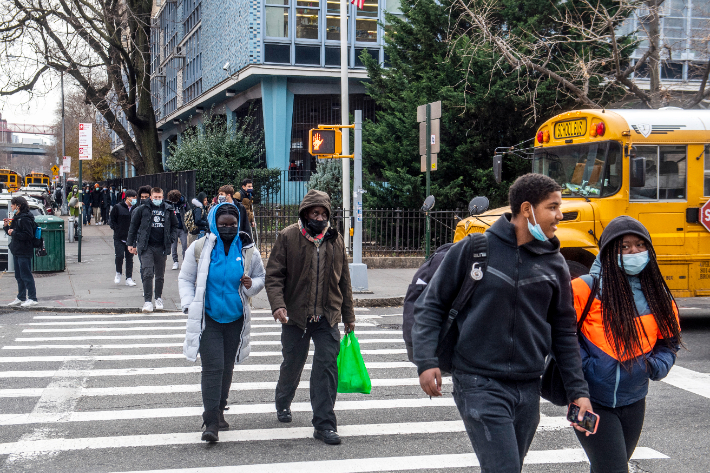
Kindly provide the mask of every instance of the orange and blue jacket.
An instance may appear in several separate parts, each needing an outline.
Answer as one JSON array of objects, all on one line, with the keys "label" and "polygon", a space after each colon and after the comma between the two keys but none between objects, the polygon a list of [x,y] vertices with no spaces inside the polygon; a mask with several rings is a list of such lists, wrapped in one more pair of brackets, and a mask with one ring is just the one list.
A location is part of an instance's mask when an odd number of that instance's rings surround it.
[{"label": "orange and blue jacket", "polygon": [[[591,401],[610,408],[628,405],[647,397],[649,380],[659,381],[666,376],[675,362],[678,348],[676,341],[672,340],[671,346],[664,342],[654,317],[651,313],[641,287],[639,277],[629,276],[630,281],[639,315],[637,321],[643,352],[633,353],[627,358],[619,360],[605,334],[602,319],[601,301],[596,297],[581,328],[580,341],[580,350],[585,378],[588,383]],[[591,274],[583,276],[572,281],[575,308],[579,320],[590,295],[594,277],[599,277],[599,263],[595,262]],[[600,290],[604,289],[600,281]],[[677,308],[674,306],[677,318]]]}]

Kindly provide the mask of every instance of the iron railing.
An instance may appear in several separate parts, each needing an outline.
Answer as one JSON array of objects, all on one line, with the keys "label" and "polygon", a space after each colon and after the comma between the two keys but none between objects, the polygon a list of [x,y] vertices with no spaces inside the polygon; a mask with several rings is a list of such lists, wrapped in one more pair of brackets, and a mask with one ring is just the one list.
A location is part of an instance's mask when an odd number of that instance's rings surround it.
[{"label": "iron railing", "polygon": [[[424,256],[426,239],[426,215],[419,210],[403,209],[363,209],[363,256]],[[269,205],[255,205],[254,210],[257,227],[256,234],[262,256],[268,257],[279,232],[288,226],[297,222],[298,212],[298,205],[273,206]],[[431,211],[431,246],[432,252],[441,245],[453,241],[456,226],[459,221],[468,215],[464,210]],[[331,221],[342,235],[343,229],[343,209],[334,209]],[[354,220],[351,216],[351,227],[354,227]]]},{"label": "iron railing", "polygon": [[170,190],[177,189],[185,198],[188,203],[196,196],[195,182],[195,175],[196,171],[190,170],[191,171],[170,172],[147,175],[143,175],[129,178],[122,178],[112,179],[105,181],[107,185],[121,186],[126,189],[132,189],[137,191],[139,187],[146,185],[163,189],[165,197]]}]

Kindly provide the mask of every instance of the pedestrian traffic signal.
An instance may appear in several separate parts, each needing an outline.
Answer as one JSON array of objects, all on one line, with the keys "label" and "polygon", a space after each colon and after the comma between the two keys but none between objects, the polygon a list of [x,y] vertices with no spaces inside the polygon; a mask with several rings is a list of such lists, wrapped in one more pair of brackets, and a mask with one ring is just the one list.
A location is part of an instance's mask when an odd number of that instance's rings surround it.
[{"label": "pedestrian traffic signal", "polygon": [[325,155],[329,156],[342,154],[342,135],[340,130],[330,129],[319,129],[311,129],[309,133],[309,153],[314,156]]}]

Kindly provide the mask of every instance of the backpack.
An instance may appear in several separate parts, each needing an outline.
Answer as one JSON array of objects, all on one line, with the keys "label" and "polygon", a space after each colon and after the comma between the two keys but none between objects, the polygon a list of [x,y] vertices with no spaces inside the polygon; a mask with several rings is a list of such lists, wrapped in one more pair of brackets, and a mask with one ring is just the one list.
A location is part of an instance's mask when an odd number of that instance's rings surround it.
[{"label": "backpack", "polygon": [[197,226],[195,225],[194,218],[193,209],[191,209],[184,213],[184,225],[186,230],[191,234],[195,234],[197,229]]},{"label": "backpack", "polygon": [[[453,352],[458,336],[458,328],[454,323],[459,311],[466,305],[478,283],[484,275],[488,260],[488,242],[485,234],[475,233],[467,236],[473,240],[472,250],[468,256],[468,262],[471,266],[470,277],[465,278],[458,295],[452,304],[446,319],[442,321],[442,326],[439,337],[439,344],[436,352],[442,371],[450,372]],[[435,252],[416,272],[404,298],[403,317],[403,335],[409,361],[413,362],[413,348],[411,331],[414,324],[414,305],[438,269],[446,254],[454,244],[450,243],[441,246]]]},{"label": "backpack", "polygon": [[46,250],[44,246],[44,241],[41,235],[43,229],[40,227],[33,220],[34,232],[34,237],[32,241],[33,248],[35,249],[35,254],[39,257],[46,256],[47,254]]}]

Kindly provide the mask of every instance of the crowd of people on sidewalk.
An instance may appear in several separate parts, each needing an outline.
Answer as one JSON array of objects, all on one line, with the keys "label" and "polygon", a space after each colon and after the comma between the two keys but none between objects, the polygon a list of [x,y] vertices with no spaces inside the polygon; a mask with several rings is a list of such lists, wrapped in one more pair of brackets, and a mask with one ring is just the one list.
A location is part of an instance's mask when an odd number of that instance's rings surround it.
[{"label": "crowd of people on sidewalk", "polygon": [[[555,233],[562,218],[560,185],[542,174],[526,174],[516,180],[509,190],[510,212],[501,216],[481,237],[469,236],[451,247],[413,305],[412,358],[418,371],[421,388],[429,396],[442,396],[442,335],[447,319],[453,323],[455,336],[450,367],[454,400],[483,472],[519,473],[540,421],[541,378],[553,359],[561,377],[564,402],[570,405],[569,421],[590,461],[592,473],[625,473],[642,431],[649,381],[663,379],[674,365],[682,340],[677,306],[660,270],[649,232],[638,220],[621,215],[607,224],[601,236],[598,255],[588,275],[572,280]],[[118,193],[109,214],[102,216],[103,195],[110,199],[112,189],[96,190],[89,195],[95,221],[106,219],[113,230],[117,285],[125,271],[126,284],[133,287],[133,256],[138,255],[146,312],[164,308],[162,297],[167,257],[171,255],[178,277],[181,310],[188,315],[183,353],[190,362],[201,356],[204,441],[218,442],[219,432],[230,429],[225,417],[235,364],[244,362],[250,354],[251,299],[265,288],[274,320],[281,323],[282,361],[274,394],[276,420],[285,423],[293,421],[291,406],[313,342],[310,394],[314,438],[333,445],[341,443],[334,409],[337,396],[341,322],[346,333],[355,330],[354,305],[344,237],[330,223],[332,209],[329,194],[311,189],[299,204],[298,221],[279,232],[265,266],[254,239],[253,184],[246,179],[237,193],[231,185],[222,185],[211,203],[203,191],[188,204],[179,190],[144,187]],[[10,305],[30,306],[37,303],[30,263],[35,224],[23,197],[15,197],[4,230],[11,236],[18,288],[17,298]],[[460,295],[475,280],[473,293],[459,306]],[[76,186],[67,199],[77,198]]]}]

